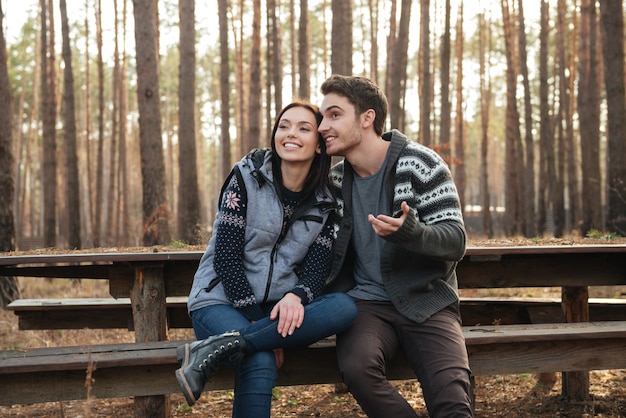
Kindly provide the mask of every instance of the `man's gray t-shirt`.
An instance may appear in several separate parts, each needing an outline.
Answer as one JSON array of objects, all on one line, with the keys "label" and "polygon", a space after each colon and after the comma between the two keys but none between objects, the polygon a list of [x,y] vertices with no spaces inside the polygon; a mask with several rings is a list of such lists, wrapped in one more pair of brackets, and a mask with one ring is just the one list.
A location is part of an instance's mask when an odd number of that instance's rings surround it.
[{"label": "man's gray t-shirt", "polygon": [[385,191],[383,185],[383,179],[387,158],[384,163],[377,173],[368,177],[361,177],[354,175],[352,203],[352,207],[354,226],[352,243],[356,254],[354,273],[356,286],[348,292],[351,297],[367,300],[389,300],[384,288],[380,271],[380,256],[384,240],[376,234],[368,220],[368,213],[376,216],[380,214],[390,215],[391,207],[385,196]]}]

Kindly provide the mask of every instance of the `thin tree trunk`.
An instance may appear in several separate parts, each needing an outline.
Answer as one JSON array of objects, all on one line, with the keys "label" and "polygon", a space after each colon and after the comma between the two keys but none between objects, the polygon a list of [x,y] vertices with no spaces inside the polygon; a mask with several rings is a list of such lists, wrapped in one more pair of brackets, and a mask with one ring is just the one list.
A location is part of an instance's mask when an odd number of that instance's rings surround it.
[{"label": "thin tree trunk", "polygon": [[332,14],[332,28],[331,51],[331,71],[335,74],[351,75],[353,66],[352,59],[353,50],[352,43],[352,25],[353,23],[352,18],[353,0],[331,0]]},{"label": "thin tree trunk", "polygon": [[450,139],[451,123],[450,82],[451,37],[450,32],[450,15],[451,11],[450,0],[445,0],[444,30],[440,50],[440,75],[441,87],[440,96],[441,104],[439,142],[440,146],[440,153],[444,159],[451,164],[451,143]]},{"label": "thin tree trunk", "polygon": [[420,25],[421,29],[420,36],[420,62],[419,75],[421,88],[420,93],[420,110],[419,133],[419,142],[428,146],[431,142],[430,121],[432,88],[431,84],[430,61],[430,29],[429,25],[430,21],[430,0],[421,0],[420,17]]},{"label": "thin tree trunk", "polygon": [[114,7],[114,13],[113,24],[114,29],[113,44],[114,42],[113,63],[112,103],[111,116],[111,126],[109,156],[109,177],[107,197],[106,223],[106,246],[113,246],[117,237],[115,233],[116,229],[118,211],[117,210],[116,187],[118,170],[117,165],[119,152],[118,148],[119,126],[120,122],[118,118],[119,114],[120,86],[120,71],[119,48],[118,23],[117,14],[118,16],[117,0],[113,0]]},{"label": "thin tree trunk", "polygon": [[411,4],[411,0],[402,0],[400,21],[399,23],[397,40],[393,52],[391,68],[392,73],[389,94],[389,105],[391,128],[405,131],[402,122],[404,119],[402,101],[405,89],[408,55],[408,44],[410,24]]},{"label": "thin tree trunk", "polygon": [[94,203],[94,214],[95,212],[93,231],[93,245],[100,248],[101,242],[103,200],[104,187],[103,183],[104,177],[104,76],[102,26],[102,9],[101,0],[97,0],[96,19],[97,66],[98,70],[98,133],[96,157],[96,183]]},{"label": "thin tree trunk", "polygon": [[549,111],[548,60],[549,10],[548,0],[541,0],[540,23],[540,40],[539,63],[539,72],[540,84],[539,88],[540,114],[539,140],[540,146],[539,169],[539,184],[544,186],[539,189],[537,217],[537,235],[542,236],[546,230],[547,209],[548,209],[547,199],[549,195],[548,158],[549,136],[551,119]]},{"label": "thin tree trunk", "polygon": [[44,195],[43,203],[44,221],[44,246],[49,247],[55,247],[57,242],[56,233],[57,219],[56,215],[57,201],[57,167],[56,154],[57,150],[56,139],[56,100],[55,75],[53,15],[49,14],[49,3],[45,0],[41,0],[41,11],[42,21],[41,34],[42,38],[41,45],[42,85],[41,83],[43,101],[42,105],[43,161],[43,173]]},{"label": "thin tree trunk", "polygon": [[600,4],[603,35],[604,79],[607,101],[607,141],[608,145],[607,154],[608,163],[607,182],[607,199],[608,205],[607,226],[611,232],[616,232],[622,236],[626,236],[626,106],[624,70],[624,6],[622,0],[602,0]]},{"label": "thin tree trunk", "polygon": [[509,11],[510,10],[508,0],[501,0],[503,18],[507,68],[506,69],[506,84],[507,88],[506,99],[506,126],[505,133],[506,137],[505,144],[506,151],[505,164],[505,187],[506,191],[505,200],[505,234],[508,236],[516,235],[520,230],[520,218],[519,195],[521,191],[518,187],[517,178],[521,174],[518,169],[518,160],[521,156],[521,151],[518,147],[519,141],[519,116],[517,107],[516,88],[516,71],[513,56],[513,37],[512,22]]},{"label": "thin tree trunk", "polygon": [[536,236],[535,195],[534,154],[533,125],[530,84],[529,79],[527,63],[525,21],[523,9],[523,0],[518,0],[518,20],[519,24],[518,49],[521,74],[523,78],[524,104],[525,139],[524,143],[525,153],[525,162],[523,198],[524,206],[524,235],[529,238]]},{"label": "thin tree trunk", "polygon": [[298,60],[299,82],[299,96],[305,100],[309,100],[311,95],[311,76],[310,43],[311,45],[310,36],[309,21],[308,0],[300,0],[300,18],[298,32]]},{"label": "thin tree trunk", "polygon": [[482,197],[482,207],[481,211],[482,227],[483,234],[488,238],[493,238],[493,225],[490,208],[491,204],[489,184],[489,115],[491,100],[491,83],[488,68],[490,68],[491,34],[491,24],[486,22],[484,12],[479,15],[479,43],[480,69],[481,135],[481,146],[480,150],[481,159],[480,163],[481,167],[480,174],[480,193]]},{"label": "thin tree trunk", "polygon": [[[600,125],[600,93],[598,87],[597,56],[595,52],[597,36],[597,18],[595,4],[592,0],[582,0],[581,5],[579,36],[579,59],[578,106],[582,169],[582,193],[585,197],[582,202],[583,206],[583,219],[581,227],[581,235],[585,235],[592,229],[603,230],[602,223],[601,208],[602,200],[601,196],[600,143],[599,131]],[[559,13],[565,14],[565,0],[560,0],[559,5]]]},{"label": "thin tree trunk", "polygon": [[155,0],[134,0],[135,34],[138,100],[143,202],[143,245],[147,246],[163,244],[168,244],[170,240],[167,209],[168,205],[165,190],[165,173],[161,126],[161,119],[158,69],[157,26],[157,13]]},{"label": "thin tree trunk", "polygon": [[63,40],[64,78],[64,86],[63,101],[65,142],[66,172],[66,203],[68,214],[68,243],[70,249],[81,249],[80,208],[80,196],[77,149],[75,109],[74,98],[74,79],[73,75],[67,9],[65,0],[60,0],[60,5]]},{"label": "thin tree trunk", "polygon": [[228,29],[227,0],[218,0],[218,18],[220,38],[220,53],[221,57],[220,70],[220,95],[221,135],[219,143],[220,154],[218,160],[220,184],[226,179],[231,168],[230,141],[230,105],[229,58]]},{"label": "thin tree trunk", "polygon": [[180,60],[179,83],[179,167],[180,183],[186,186],[178,188],[179,195],[178,208],[178,228],[180,239],[191,244],[200,244],[200,206],[196,162],[195,99],[196,76],[195,72],[196,64],[195,41],[195,0],[180,0],[179,6],[180,22]]},{"label": "thin tree trunk", "polygon": [[463,80],[463,58],[464,44],[463,25],[464,21],[463,0],[459,4],[456,29],[455,52],[457,68],[456,77],[456,109],[455,132],[455,158],[451,162],[455,176],[455,180],[460,198],[462,211],[464,211],[466,203],[466,193],[467,177],[465,165],[465,134]]},{"label": "thin tree trunk", "polygon": [[261,121],[261,110],[262,106],[261,101],[262,90],[261,83],[261,35],[260,31],[261,21],[261,7],[260,0],[253,0],[253,27],[251,51],[250,62],[250,85],[248,109],[249,119],[249,131],[246,138],[244,138],[245,143],[244,150],[247,150],[260,147]]},{"label": "thin tree trunk", "polygon": [[[0,201],[0,252],[15,251],[15,227],[12,207],[14,195],[14,188],[13,175],[14,163],[12,149],[12,127],[11,92],[8,72],[6,42],[4,34],[4,26],[0,26],[0,33],[0,196],[4,197]],[[10,302],[21,297],[16,277],[1,276],[0,281],[0,309],[5,309]],[[0,2],[0,22],[4,22],[4,14]]]},{"label": "thin tree trunk", "polygon": [[370,77],[374,82],[378,83],[378,28],[379,6],[379,0],[368,0],[370,21],[370,46],[371,44],[370,53]]}]

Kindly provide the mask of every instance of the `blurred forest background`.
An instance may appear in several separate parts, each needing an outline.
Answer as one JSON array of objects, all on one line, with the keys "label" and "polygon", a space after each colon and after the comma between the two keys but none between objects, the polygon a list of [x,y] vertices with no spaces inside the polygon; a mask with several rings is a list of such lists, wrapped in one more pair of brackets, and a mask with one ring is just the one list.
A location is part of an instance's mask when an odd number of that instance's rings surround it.
[{"label": "blurred forest background", "polygon": [[620,0],[224,0],[0,0],[0,252],[37,247],[79,248],[207,243],[220,185],[234,162],[253,147],[267,146],[274,115],[295,96],[320,103],[319,85],[332,73],[364,75],[375,80],[388,96],[390,107],[387,129],[396,128],[440,153],[450,165],[462,199],[470,236],[501,236],[626,235],[626,136],[624,32],[624,3]]}]

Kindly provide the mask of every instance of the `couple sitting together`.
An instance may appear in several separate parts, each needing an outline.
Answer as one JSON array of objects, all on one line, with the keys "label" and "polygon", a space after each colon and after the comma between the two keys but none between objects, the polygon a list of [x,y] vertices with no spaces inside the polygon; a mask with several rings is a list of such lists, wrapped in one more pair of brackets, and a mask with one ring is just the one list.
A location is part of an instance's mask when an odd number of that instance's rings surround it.
[{"label": "couple sitting together", "polygon": [[[177,348],[180,366],[175,375],[190,406],[198,400],[208,379],[224,364],[235,370],[233,417],[269,417],[278,368],[284,362],[283,349],[305,346],[335,334],[337,358],[342,379],[368,417],[416,417],[416,412],[385,377],[385,365],[399,349],[404,353],[421,385],[428,411],[431,417],[472,417],[470,396],[471,374],[461,324],[455,267],[465,253],[466,237],[458,195],[448,166],[433,150],[411,141],[396,130],[383,133],[388,108],[386,97],[375,83],[363,77],[333,75],[320,86],[324,98],[320,107],[304,102],[292,102],[279,113],[272,130],[271,149],[253,151],[236,164],[222,187],[212,236],[195,275],[188,306],[197,341]],[[343,156],[344,160],[331,168],[331,156]]]}]

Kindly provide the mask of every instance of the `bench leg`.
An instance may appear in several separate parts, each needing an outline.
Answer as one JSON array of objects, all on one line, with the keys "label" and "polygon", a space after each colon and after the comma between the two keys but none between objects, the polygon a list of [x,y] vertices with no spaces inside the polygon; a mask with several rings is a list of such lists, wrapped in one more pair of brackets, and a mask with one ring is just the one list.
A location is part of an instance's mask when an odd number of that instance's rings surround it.
[{"label": "bench leg", "polygon": [[[589,297],[588,286],[573,287],[562,287],[562,310],[565,321],[569,323],[588,322],[590,318],[588,301]],[[589,399],[589,372],[583,371],[562,372],[562,393],[567,399],[575,401],[584,401]]]},{"label": "bench leg", "polygon": [[[134,284],[130,294],[133,316],[136,342],[163,341],[167,340],[166,305],[165,286],[162,266],[151,266],[136,267]],[[158,395],[145,397],[135,397],[134,403],[135,417],[144,417],[165,418],[169,416],[169,395]]]}]

